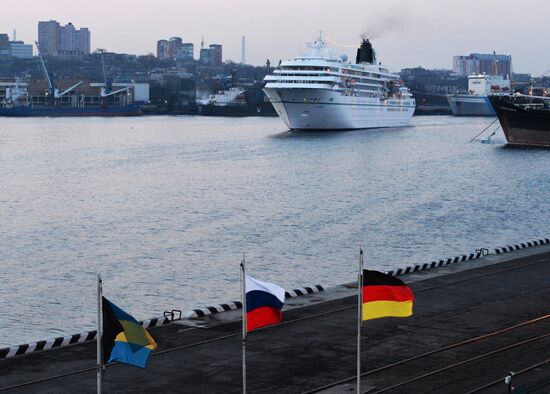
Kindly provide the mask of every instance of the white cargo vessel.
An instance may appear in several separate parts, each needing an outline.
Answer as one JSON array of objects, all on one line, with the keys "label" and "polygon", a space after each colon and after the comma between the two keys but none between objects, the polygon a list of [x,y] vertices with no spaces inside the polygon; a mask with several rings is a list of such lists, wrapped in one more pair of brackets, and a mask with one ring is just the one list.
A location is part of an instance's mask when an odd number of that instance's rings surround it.
[{"label": "white cargo vessel", "polygon": [[468,92],[447,95],[447,99],[454,116],[497,116],[488,98],[488,95],[495,94],[510,94],[510,80],[506,79],[501,76],[491,75],[470,75],[468,78]]},{"label": "white cargo vessel", "polygon": [[265,77],[266,84],[264,90],[280,117],[291,130],[338,130],[405,126],[409,123],[415,110],[415,101],[410,92],[400,80],[399,76],[377,62],[375,53],[369,40],[364,39],[357,53],[356,64],[350,64],[345,56],[337,57],[326,45],[320,34],[316,41],[309,45],[310,53],[282,63],[270,74]]}]

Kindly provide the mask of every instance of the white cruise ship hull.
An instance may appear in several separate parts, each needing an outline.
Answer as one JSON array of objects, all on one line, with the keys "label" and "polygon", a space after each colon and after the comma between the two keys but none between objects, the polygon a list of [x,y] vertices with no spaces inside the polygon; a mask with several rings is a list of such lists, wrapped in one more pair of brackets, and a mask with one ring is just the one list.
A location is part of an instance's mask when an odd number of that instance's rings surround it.
[{"label": "white cruise ship hull", "polygon": [[398,99],[381,100],[377,98],[359,97],[342,95],[339,91],[329,89],[271,88],[263,88],[266,94],[280,117],[291,130],[336,130],[399,127],[408,125],[414,113],[415,107],[414,99],[402,100]]}]

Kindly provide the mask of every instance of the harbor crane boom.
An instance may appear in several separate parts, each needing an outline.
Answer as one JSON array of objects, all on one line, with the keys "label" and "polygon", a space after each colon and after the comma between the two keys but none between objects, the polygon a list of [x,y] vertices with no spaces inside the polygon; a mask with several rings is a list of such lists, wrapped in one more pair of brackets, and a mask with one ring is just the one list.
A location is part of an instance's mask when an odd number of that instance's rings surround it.
[{"label": "harbor crane boom", "polygon": [[84,82],[80,81],[67,89],[61,92],[57,88],[54,94],[55,98],[60,98],[67,94],[79,86]]},{"label": "harbor crane boom", "polygon": [[42,69],[47,80],[51,93],[54,94],[55,90],[55,88],[49,75],[43,58],[40,49],[39,45],[37,41],[35,41],[35,45],[36,45],[39,57],[41,63]]},{"label": "harbor crane boom", "polygon": [[81,81],[67,89],[61,92],[54,84],[54,82],[49,75],[43,58],[40,49],[39,45],[37,41],[35,42],[38,52],[39,57],[45,77],[46,77],[50,91],[54,98],[60,98],[67,94],[82,84],[82,81]]},{"label": "harbor crane boom", "polygon": [[103,87],[101,90],[101,97],[107,97],[113,95],[129,90],[132,87],[130,86],[111,92],[107,93]]}]

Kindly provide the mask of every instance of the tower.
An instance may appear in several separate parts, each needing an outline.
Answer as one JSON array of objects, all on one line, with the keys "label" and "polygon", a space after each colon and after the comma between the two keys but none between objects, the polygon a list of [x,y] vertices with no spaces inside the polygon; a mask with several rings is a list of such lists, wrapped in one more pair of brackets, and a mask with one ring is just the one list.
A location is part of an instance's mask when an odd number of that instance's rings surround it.
[{"label": "tower", "polygon": [[246,62],[246,56],[245,41],[245,37],[243,34],[242,39],[242,46],[241,59],[241,63],[244,65]]}]

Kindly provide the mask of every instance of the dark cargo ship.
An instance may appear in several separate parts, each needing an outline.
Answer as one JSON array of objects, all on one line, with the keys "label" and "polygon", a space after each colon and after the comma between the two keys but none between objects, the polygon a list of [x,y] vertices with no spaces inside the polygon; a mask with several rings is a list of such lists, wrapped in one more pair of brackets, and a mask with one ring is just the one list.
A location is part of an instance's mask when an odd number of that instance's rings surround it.
[{"label": "dark cargo ship", "polygon": [[494,109],[502,127],[507,141],[509,145],[530,146],[539,146],[550,147],[550,97],[530,96],[518,94],[511,95],[490,95],[489,99]]},{"label": "dark cargo ship", "polygon": [[132,83],[113,83],[111,79],[107,77],[105,65],[103,58],[104,82],[100,83],[86,82],[75,80],[55,81],[48,72],[44,60],[39,51],[39,56],[45,79],[28,82],[17,79],[13,83],[4,84],[6,87],[4,99],[0,101],[0,117],[73,117],[96,116],[138,116],[143,114],[140,107],[135,101],[148,99],[148,85]]},{"label": "dark cargo ship", "polygon": [[208,99],[196,100],[198,115],[209,116],[223,116],[236,117],[259,116],[270,116],[274,117],[278,116],[272,104],[266,99],[264,94],[260,89],[254,88],[249,89],[234,87],[224,90],[214,94],[210,95]]},{"label": "dark cargo ship", "polygon": [[101,116],[105,117],[116,116],[140,116],[142,113],[140,106],[136,104],[129,104],[129,105],[114,107],[86,107],[82,108],[74,107],[60,107],[50,106],[32,107],[28,106],[22,107],[0,108],[0,117],[72,117]]}]

